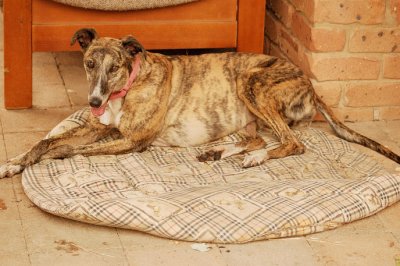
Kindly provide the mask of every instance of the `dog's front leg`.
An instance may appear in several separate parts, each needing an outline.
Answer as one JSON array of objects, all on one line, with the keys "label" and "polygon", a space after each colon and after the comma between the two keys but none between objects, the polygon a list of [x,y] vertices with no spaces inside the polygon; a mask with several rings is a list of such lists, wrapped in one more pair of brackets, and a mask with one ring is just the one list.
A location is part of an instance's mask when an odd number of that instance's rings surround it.
[{"label": "dog's front leg", "polygon": [[[50,153],[53,150],[57,150],[62,149],[58,147],[66,148],[72,145],[86,144],[94,142],[100,137],[104,136],[110,132],[110,129],[100,124],[101,125],[88,123],[71,129],[61,134],[40,141],[32,147],[29,151],[11,159],[5,164],[0,167],[0,178],[9,177],[22,172],[26,167],[35,163],[42,159],[44,154]],[[60,158],[59,156],[54,158]]]},{"label": "dog's front leg", "polygon": [[26,167],[36,162],[40,159],[41,155],[45,153],[48,149],[52,141],[54,141],[57,139],[53,139],[45,139],[40,141],[36,144],[28,151],[13,158],[9,160],[4,164],[0,166],[0,178],[11,177],[22,172]]},{"label": "dog's front leg", "polygon": [[143,150],[146,146],[143,146],[143,143],[135,142],[129,139],[123,138],[102,143],[95,143],[84,145],[80,145],[75,147],[70,145],[62,145],[52,149],[47,153],[43,155],[41,159],[48,159],[65,158],[70,157],[76,155],[90,156],[99,155],[113,155],[126,153],[128,152],[139,151]]}]

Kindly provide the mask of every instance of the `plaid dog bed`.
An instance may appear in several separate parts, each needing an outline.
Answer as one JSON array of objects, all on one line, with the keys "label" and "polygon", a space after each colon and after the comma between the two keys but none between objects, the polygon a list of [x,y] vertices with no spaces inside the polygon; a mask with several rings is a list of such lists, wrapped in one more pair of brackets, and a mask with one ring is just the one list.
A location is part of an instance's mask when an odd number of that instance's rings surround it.
[{"label": "plaid dog bed", "polygon": [[[295,132],[308,149],[304,155],[268,161],[261,166],[245,169],[241,167],[243,154],[212,163],[199,163],[196,157],[201,151],[215,145],[239,141],[243,138],[237,133],[215,142],[194,148],[172,148],[150,147],[146,152],[112,156],[75,157],[62,160],[46,160],[27,168],[23,174],[23,187],[29,198],[43,210],[59,216],[93,224],[132,229],[171,239],[220,243],[241,243],[264,239],[298,236],[335,228],[343,224],[369,216],[396,202],[400,197],[400,176],[388,173],[377,163],[366,155],[354,150],[348,143],[330,135],[314,129],[306,129]],[[56,134],[84,122],[90,113],[85,108],[66,119],[49,134]],[[270,133],[266,132],[263,136],[267,141],[269,150],[279,144]]]}]

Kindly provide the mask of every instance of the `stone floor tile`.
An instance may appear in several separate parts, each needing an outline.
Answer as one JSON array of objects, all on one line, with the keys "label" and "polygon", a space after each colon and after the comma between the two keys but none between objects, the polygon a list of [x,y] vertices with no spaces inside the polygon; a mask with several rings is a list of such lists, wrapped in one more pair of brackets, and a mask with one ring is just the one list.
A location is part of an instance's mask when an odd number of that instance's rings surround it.
[{"label": "stone floor tile", "polygon": [[56,125],[71,114],[74,112],[71,108],[57,108],[55,109],[37,109],[15,110],[0,110],[0,118],[2,122],[3,128],[3,133],[25,132],[48,131],[52,129]]},{"label": "stone floor tile", "polygon": [[36,266],[50,265],[65,266],[112,266],[124,266],[129,265],[125,257],[100,253],[89,249],[84,249],[80,246],[76,246],[72,243],[68,243],[63,246],[59,246],[53,251],[32,254],[30,255],[31,265]]},{"label": "stone floor tile", "polygon": [[70,99],[71,104],[74,106],[88,106],[88,84],[86,79],[86,75],[84,71],[83,66],[72,66],[61,65],[60,70],[63,76],[64,81],[66,90]]},{"label": "stone floor tile", "polygon": [[[151,265],[176,266],[205,266],[203,265],[212,266],[218,266],[227,265],[220,253],[216,245],[208,245],[212,248],[206,252],[197,251],[191,248],[192,243],[171,241],[161,246],[155,247],[144,245],[146,246],[128,246],[124,244],[125,251],[130,265],[144,266]],[[251,263],[246,265],[252,265]]]},{"label": "stone floor tile", "polygon": [[41,85],[46,84],[63,84],[63,81],[57,66],[54,56],[50,53],[34,53],[32,60],[33,67],[32,72],[32,83],[34,88],[40,88]]},{"label": "stone floor tile", "polygon": [[[191,248],[192,243],[188,242],[172,240],[154,236],[144,233],[131,230],[117,229],[120,238],[123,245],[129,261],[131,265],[145,266],[146,265],[174,265],[178,266],[183,265],[225,265],[224,261],[216,245],[212,244],[209,244],[210,250],[206,252],[202,252],[196,251]],[[153,254],[150,256],[145,254]],[[153,253],[155,249],[157,252]]]},{"label": "stone floor tile", "polygon": [[46,136],[47,132],[48,131],[43,131],[39,132],[33,132],[27,133],[29,132],[17,133],[8,133],[4,134],[4,136],[5,140],[8,159],[10,159],[29,150],[33,145]]},{"label": "stone floor tile", "polygon": [[383,223],[379,218],[378,215],[373,215],[357,221],[355,221],[349,224],[353,228],[361,233],[364,232],[384,232],[386,231],[385,227]]},{"label": "stone floor tile", "polygon": [[26,252],[26,247],[23,229],[21,220],[15,220],[7,218],[8,219],[1,219],[0,222],[0,259],[4,253],[14,253],[19,252],[23,253]]},{"label": "stone floor tile", "polygon": [[17,204],[17,200],[14,191],[13,182],[11,178],[6,178],[4,179],[0,179],[0,222],[2,221],[13,220],[19,220],[20,218],[18,209]]},{"label": "stone floor tile", "polygon": [[382,223],[384,227],[387,231],[394,232],[400,234],[400,202],[398,202],[382,211],[377,214],[377,216]]},{"label": "stone floor tile", "polygon": [[53,53],[49,52],[35,52],[32,54],[32,58],[33,68],[35,68],[39,67],[43,65],[52,65],[56,66],[56,63],[55,58]]},{"label": "stone floor tile", "polygon": [[31,265],[30,262],[29,256],[27,252],[17,252],[19,253],[13,252],[15,253],[5,253],[0,255],[0,265],[5,266],[27,266]]},{"label": "stone floor tile", "polygon": [[83,56],[82,52],[78,51],[73,51],[75,52],[60,52],[54,53],[55,58],[57,63],[61,66],[77,66],[82,68],[83,70]]},{"label": "stone floor tile", "polygon": [[[129,250],[139,246],[142,247],[157,247],[166,245],[170,245],[172,243],[176,243],[176,241],[171,240],[152,235],[138,231],[136,231],[125,229],[118,228],[117,231],[123,245]],[[180,241],[177,242],[180,243]]]},{"label": "stone floor tile", "polygon": [[307,236],[307,240],[314,252],[314,256],[320,265],[338,265],[342,266],[351,265],[362,265],[366,266],[383,265],[394,265],[394,259],[400,252],[400,245],[391,233],[381,232],[358,232],[342,234],[334,231],[329,231]]},{"label": "stone floor tile", "polygon": [[304,237],[295,237],[297,238],[277,239],[238,245],[218,245],[220,251],[228,266],[233,266],[250,265],[254,266],[275,265],[319,265],[313,255],[313,252]]},{"label": "stone floor tile", "polygon": [[[70,101],[73,106],[88,106],[88,91],[89,87],[86,78],[85,73],[82,67],[71,67],[68,71],[68,73],[63,74],[65,83],[65,87],[67,91]],[[62,67],[60,71],[63,71]]]},{"label": "stone floor tile", "polygon": [[[28,250],[30,254],[37,253],[42,253],[50,251],[54,251],[65,248],[65,246],[74,246],[86,252],[98,253],[113,257],[124,257],[124,252],[116,230],[113,228],[98,226],[70,220],[46,213],[42,212],[41,214],[33,215],[31,211],[27,212],[21,210],[21,217],[24,221],[23,224],[26,240]],[[44,229],[42,225],[46,225]]]},{"label": "stone floor tile", "polygon": [[73,72],[74,74],[70,76],[69,74],[64,74],[65,87],[67,91],[70,101],[73,106],[87,106],[88,104],[88,91],[89,87],[86,78],[82,68],[74,67],[73,68],[69,70],[69,73]]},{"label": "stone floor tile", "polygon": [[43,66],[38,66],[33,68],[32,84],[32,88],[36,90],[40,89],[44,84],[48,84],[55,85],[53,84],[63,85],[63,81],[56,66],[54,65],[41,65]]},{"label": "stone floor tile", "polygon": [[44,84],[39,86],[40,85],[33,87],[33,107],[42,108],[70,107],[70,102],[64,84]]}]

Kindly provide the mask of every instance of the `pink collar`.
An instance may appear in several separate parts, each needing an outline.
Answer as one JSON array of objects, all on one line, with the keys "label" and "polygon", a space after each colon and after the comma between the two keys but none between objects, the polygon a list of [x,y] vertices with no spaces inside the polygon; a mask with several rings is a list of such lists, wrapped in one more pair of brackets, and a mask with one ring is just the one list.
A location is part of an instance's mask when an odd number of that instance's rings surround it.
[{"label": "pink collar", "polygon": [[96,108],[92,107],[91,110],[92,114],[97,117],[102,116],[100,115],[104,114],[106,108],[109,100],[112,100],[125,97],[127,93],[132,86],[132,84],[136,77],[140,69],[140,61],[141,61],[139,56],[135,56],[135,60],[132,64],[132,71],[127,82],[126,83],[120,91],[111,93],[110,97],[108,99],[103,105],[98,108]]},{"label": "pink collar", "polygon": [[110,95],[109,100],[112,100],[124,97],[127,93],[131,87],[133,82],[135,79],[140,69],[140,56],[135,56],[135,60],[136,59],[134,63],[132,63],[132,71],[128,80],[124,86],[120,91],[116,92],[114,92]]}]

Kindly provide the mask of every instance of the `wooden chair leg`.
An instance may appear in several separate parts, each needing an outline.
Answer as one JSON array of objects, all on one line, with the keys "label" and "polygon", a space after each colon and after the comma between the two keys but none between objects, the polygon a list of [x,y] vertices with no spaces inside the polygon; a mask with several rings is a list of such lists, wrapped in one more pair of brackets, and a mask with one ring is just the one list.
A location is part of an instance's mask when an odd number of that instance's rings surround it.
[{"label": "wooden chair leg", "polygon": [[263,53],[264,41],[264,32],[265,16],[266,0],[239,0],[238,3],[239,12],[238,15],[238,25],[237,48],[237,52],[244,52]]},{"label": "wooden chair leg", "polygon": [[32,105],[32,68],[31,27],[32,17],[31,13],[32,5],[31,0],[5,0],[3,8],[4,14],[4,95],[5,107],[8,109],[15,109],[30,108]]}]

